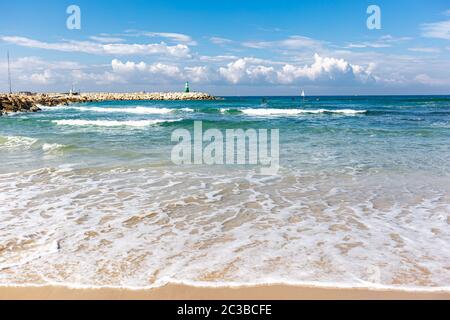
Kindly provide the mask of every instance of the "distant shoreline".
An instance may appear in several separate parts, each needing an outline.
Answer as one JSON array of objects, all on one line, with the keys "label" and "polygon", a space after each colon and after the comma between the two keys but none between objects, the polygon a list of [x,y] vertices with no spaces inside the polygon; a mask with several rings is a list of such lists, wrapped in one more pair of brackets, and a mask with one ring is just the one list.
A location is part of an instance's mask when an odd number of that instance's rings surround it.
[{"label": "distant shoreline", "polygon": [[197,92],[165,92],[145,93],[84,93],[80,94],[60,93],[24,93],[0,94],[0,115],[15,112],[36,112],[41,110],[39,106],[46,106],[67,105],[71,103],[99,102],[106,101],[182,101],[205,100],[216,100],[219,99],[207,93]]}]

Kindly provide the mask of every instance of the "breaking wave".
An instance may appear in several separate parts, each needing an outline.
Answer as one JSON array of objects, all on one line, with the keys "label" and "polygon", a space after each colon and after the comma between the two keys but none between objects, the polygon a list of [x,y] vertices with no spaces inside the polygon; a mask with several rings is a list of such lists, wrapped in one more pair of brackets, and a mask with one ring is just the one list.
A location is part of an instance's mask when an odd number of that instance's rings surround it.
[{"label": "breaking wave", "polygon": [[85,112],[113,113],[118,113],[141,114],[169,114],[169,113],[182,111],[187,112],[193,112],[194,110],[190,108],[184,108],[180,109],[168,108],[146,107],[124,108],[99,107],[87,107],[65,106],[56,106],[54,107],[41,107],[41,109],[50,111],[55,110],[75,110]]},{"label": "breaking wave", "polygon": [[364,110],[344,109],[330,110],[332,109],[262,109],[258,109],[250,108],[248,109],[242,109],[241,112],[247,115],[258,116],[278,116],[288,115],[311,114],[324,114],[328,113],[333,114],[340,114],[349,115],[364,114],[368,111]]},{"label": "breaking wave", "polygon": [[162,120],[158,119],[150,120],[131,120],[127,121],[107,120],[86,120],[77,119],[73,120],[53,120],[52,122],[58,125],[75,126],[90,126],[113,127],[123,126],[140,127],[144,127],[163,123],[174,122],[180,121],[182,119],[168,120]]},{"label": "breaking wave", "polygon": [[20,136],[0,136],[0,149],[28,149],[32,147],[38,140],[38,139],[28,137]]}]

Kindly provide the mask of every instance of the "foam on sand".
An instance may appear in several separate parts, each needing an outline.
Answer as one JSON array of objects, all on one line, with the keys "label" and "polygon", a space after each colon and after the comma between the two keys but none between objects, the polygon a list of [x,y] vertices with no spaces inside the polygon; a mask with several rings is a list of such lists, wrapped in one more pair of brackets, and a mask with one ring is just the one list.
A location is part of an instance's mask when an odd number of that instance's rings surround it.
[{"label": "foam on sand", "polygon": [[75,126],[90,126],[113,127],[124,126],[139,127],[143,127],[160,124],[161,123],[174,122],[179,121],[182,119],[170,120],[163,120],[159,119],[147,120],[131,120],[127,121],[107,120],[86,120],[76,119],[74,120],[53,120],[52,122],[58,125]]}]

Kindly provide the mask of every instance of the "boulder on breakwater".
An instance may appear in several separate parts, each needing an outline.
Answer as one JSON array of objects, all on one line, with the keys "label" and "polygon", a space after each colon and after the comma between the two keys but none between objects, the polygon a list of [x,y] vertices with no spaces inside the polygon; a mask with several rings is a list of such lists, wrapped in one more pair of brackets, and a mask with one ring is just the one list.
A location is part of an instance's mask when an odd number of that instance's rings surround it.
[{"label": "boulder on breakwater", "polygon": [[44,93],[34,94],[0,94],[0,115],[12,112],[33,112],[40,111],[39,105],[46,106],[67,105],[71,103],[110,101],[145,100],[215,100],[217,98],[206,93],[198,92],[191,92],[187,93],[181,92],[158,92],[156,93],[95,93],[71,94]]}]

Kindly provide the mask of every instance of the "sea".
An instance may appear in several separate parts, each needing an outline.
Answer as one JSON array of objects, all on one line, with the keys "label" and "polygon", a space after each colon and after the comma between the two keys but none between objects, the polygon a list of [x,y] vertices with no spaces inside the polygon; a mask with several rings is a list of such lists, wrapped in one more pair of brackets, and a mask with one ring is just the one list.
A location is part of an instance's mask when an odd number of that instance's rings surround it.
[{"label": "sea", "polygon": [[[18,113],[0,117],[0,286],[61,285],[72,287],[115,287],[135,289],[160,287],[172,283],[206,286],[233,286],[267,284],[285,284],[342,287],[393,288],[407,290],[450,290],[450,96],[323,96],[319,97],[226,97],[213,101],[110,101],[47,107],[36,113]],[[170,157],[175,145],[171,136],[176,129],[193,130],[195,121],[201,121],[204,129],[262,129],[279,129],[279,169],[275,174],[261,175],[258,165],[208,164],[175,164]]]}]

